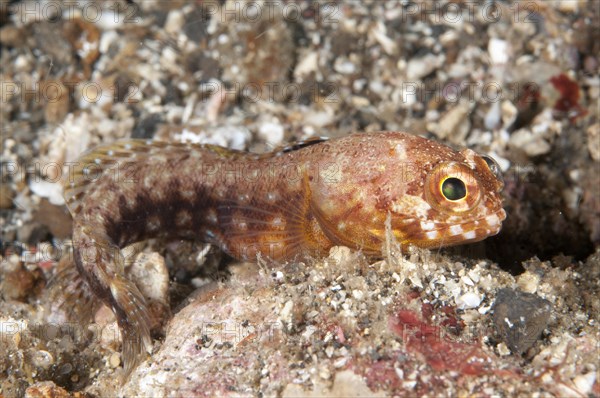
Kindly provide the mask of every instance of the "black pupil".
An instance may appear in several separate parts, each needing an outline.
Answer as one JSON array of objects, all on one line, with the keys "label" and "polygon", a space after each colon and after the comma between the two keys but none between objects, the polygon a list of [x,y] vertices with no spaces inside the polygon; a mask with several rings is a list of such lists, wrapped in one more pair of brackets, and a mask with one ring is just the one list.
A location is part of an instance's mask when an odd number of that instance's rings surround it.
[{"label": "black pupil", "polygon": [[447,178],[442,184],[442,193],[446,199],[453,201],[460,200],[466,196],[466,188],[464,182],[459,179],[455,178]]}]

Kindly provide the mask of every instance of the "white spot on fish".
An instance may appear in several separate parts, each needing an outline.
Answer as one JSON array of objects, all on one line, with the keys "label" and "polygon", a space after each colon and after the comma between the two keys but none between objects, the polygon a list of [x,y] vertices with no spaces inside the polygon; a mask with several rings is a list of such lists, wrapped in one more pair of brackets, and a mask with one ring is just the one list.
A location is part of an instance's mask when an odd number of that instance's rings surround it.
[{"label": "white spot on fish", "polygon": [[428,231],[434,229],[435,225],[436,224],[432,221],[421,221],[420,223],[421,229]]},{"label": "white spot on fish", "polygon": [[273,192],[268,192],[267,195],[267,200],[271,202],[274,202],[277,198],[277,194]]},{"label": "white spot on fish", "polygon": [[182,197],[183,197],[188,200],[193,200],[195,196],[195,192],[192,190],[182,190],[181,193]]},{"label": "white spot on fish", "polygon": [[112,157],[113,155],[114,157],[114,151],[112,150],[108,150],[107,153],[107,155]]},{"label": "white spot on fish", "polygon": [[182,210],[177,214],[176,218],[176,222],[177,226],[182,227],[188,226],[191,221],[192,218],[190,213],[186,210]]},{"label": "white spot on fish", "polygon": [[279,217],[274,217],[271,222],[271,223],[274,227],[281,228],[285,226],[285,223],[283,218],[278,216]]},{"label": "white spot on fish", "polygon": [[395,153],[398,159],[401,160],[405,160],[407,156],[405,146],[399,143],[397,143],[394,148]]},{"label": "white spot on fish", "polygon": [[454,236],[455,235],[459,235],[463,233],[464,232],[462,226],[460,225],[452,225],[449,229],[450,234]]},{"label": "white spot on fish", "polygon": [[155,216],[154,216],[147,219],[147,223],[146,226],[148,231],[154,232],[158,230],[160,228],[161,224],[159,218]]},{"label": "white spot on fish", "polygon": [[434,230],[435,231],[430,231],[425,234],[427,238],[431,240],[435,239],[439,236],[439,232]]},{"label": "white spot on fish", "polygon": [[159,201],[160,202],[164,201],[166,197],[165,192],[161,189],[155,188],[155,189],[151,191],[152,197],[155,201]]},{"label": "white spot on fish", "polygon": [[463,233],[463,238],[467,239],[468,240],[475,239],[476,237],[476,231],[474,230],[473,230]]},{"label": "white spot on fish", "polygon": [[213,224],[217,224],[218,220],[216,211],[213,209],[209,209],[206,216],[206,220],[210,223]]},{"label": "white spot on fish", "polygon": [[496,227],[499,225],[500,221],[497,215],[496,214],[492,214],[492,215],[486,217],[485,220],[489,227],[495,228]]},{"label": "white spot on fish", "polygon": [[392,212],[399,214],[408,214],[412,213],[418,218],[427,220],[429,219],[428,214],[431,209],[431,207],[425,200],[418,196],[408,195],[404,195],[398,200],[392,203]]},{"label": "white spot on fish", "polygon": [[146,175],[143,180],[143,187],[149,190],[153,190],[155,188],[156,184],[156,180],[154,176],[154,175],[149,173],[149,174]]},{"label": "white spot on fish", "polygon": [[221,199],[225,198],[226,194],[226,189],[223,187],[218,187],[215,189],[215,193],[217,197]]},{"label": "white spot on fish", "polygon": [[249,195],[245,194],[242,194],[238,196],[239,203],[240,202],[245,202],[249,201],[250,198]]},{"label": "white spot on fish", "polygon": [[232,217],[231,221],[234,227],[243,231],[247,230],[248,226],[248,225],[245,218],[239,214],[235,213]]}]

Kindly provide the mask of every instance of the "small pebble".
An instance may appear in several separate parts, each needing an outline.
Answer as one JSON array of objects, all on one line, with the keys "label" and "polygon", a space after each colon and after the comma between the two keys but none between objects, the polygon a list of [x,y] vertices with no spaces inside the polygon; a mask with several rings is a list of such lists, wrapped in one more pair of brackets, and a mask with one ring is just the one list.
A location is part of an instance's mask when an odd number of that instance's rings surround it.
[{"label": "small pebble", "polygon": [[52,182],[44,180],[38,177],[39,178],[34,178],[29,182],[29,186],[33,193],[41,197],[46,198],[50,201],[51,204],[61,206],[59,205],[64,205],[64,201],[62,185],[58,182]]},{"label": "small pebble", "polygon": [[54,359],[51,353],[47,351],[43,350],[39,350],[33,355],[32,359],[32,363],[36,366],[45,369],[49,368],[53,363],[54,365]]},{"label": "small pebble", "polygon": [[482,298],[479,294],[472,292],[468,292],[464,294],[457,298],[456,303],[459,309],[463,309],[474,308],[478,307],[482,300]]},{"label": "small pebble", "polygon": [[420,58],[411,58],[407,65],[406,70],[406,75],[409,80],[415,80],[420,79],[428,75],[438,68],[443,65],[444,59],[445,57],[441,55],[439,56],[430,53]]},{"label": "small pebble", "polygon": [[527,293],[536,293],[540,280],[540,276],[534,273],[527,271],[518,276],[517,281],[517,286],[523,291]]},{"label": "small pebble", "polygon": [[443,115],[439,121],[439,123],[434,123],[427,127],[440,139],[447,139],[451,142],[457,144],[464,142],[470,130],[471,124],[468,117],[471,110],[471,105],[466,102],[462,102],[452,108]]},{"label": "small pebble", "polygon": [[121,357],[119,353],[118,352],[114,352],[109,358],[108,363],[109,361],[109,364],[113,369],[119,367],[121,363]]},{"label": "small pebble", "polygon": [[284,304],[284,306],[280,312],[279,317],[282,322],[289,327],[291,327],[292,323],[292,313],[294,306],[294,302],[290,300]]},{"label": "small pebble", "polygon": [[355,298],[357,300],[362,300],[364,296],[364,292],[360,290],[353,290],[352,293],[353,298]]},{"label": "small pebble", "polygon": [[492,64],[505,64],[509,61],[510,57],[510,45],[507,41],[495,38],[492,38],[488,43],[488,51]]},{"label": "small pebble", "polygon": [[168,302],[169,275],[165,260],[159,253],[154,253],[148,254],[144,253],[140,253],[136,258],[128,272],[130,277],[134,280],[144,297],[163,303]]},{"label": "small pebble", "polygon": [[527,156],[534,157],[548,153],[552,149],[551,145],[547,142],[542,134],[537,134],[526,128],[522,128],[514,132],[511,136],[509,142],[511,147],[524,151]]},{"label": "small pebble", "polygon": [[587,129],[587,136],[588,150],[592,159],[596,161],[600,161],[600,123],[596,123]]},{"label": "small pebble", "polygon": [[596,373],[592,371],[588,373],[576,376],[573,380],[573,382],[580,393],[585,394],[590,394],[596,380]]},{"label": "small pebble", "polygon": [[265,140],[268,144],[272,146],[276,146],[281,145],[284,137],[284,128],[281,124],[273,122],[268,122],[262,124],[259,128],[258,134],[261,139]]},{"label": "small pebble", "polygon": [[185,22],[185,17],[182,11],[178,9],[170,11],[165,22],[164,27],[165,31],[170,34],[178,34],[181,30]]}]

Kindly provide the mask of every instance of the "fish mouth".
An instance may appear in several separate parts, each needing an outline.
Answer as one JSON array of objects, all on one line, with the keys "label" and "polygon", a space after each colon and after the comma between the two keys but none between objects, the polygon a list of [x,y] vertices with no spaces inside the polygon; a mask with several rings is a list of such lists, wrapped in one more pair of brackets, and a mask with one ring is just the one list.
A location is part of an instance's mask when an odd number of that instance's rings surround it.
[{"label": "fish mouth", "polygon": [[438,244],[450,246],[465,243],[480,241],[488,237],[496,235],[500,232],[502,225],[502,221],[506,219],[506,211],[502,208],[496,212],[479,219],[458,224],[447,226],[429,231],[424,231],[424,238],[431,240],[432,244]]},{"label": "fish mouth", "polygon": [[480,241],[488,237],[496,235],[500,232],[502,225],[502,221],[506,219],[506,212],[502,208],[496,212],[478,219],[450,225],[442,225],[435,228],[434,224],[422,222],[416,225],[421,230],[412,236],[407,234],[400,239],[402,243],[411,244],[422,247],[436,247],[451,246]]},{"label": "fish mouth", "polygon": [[[506,212],[501,207],[498,211],[481,218],[460,223],[448,225],[436,225],[431,223],[413,219],[411,223],[406,223],[397,229],[395,228],[391,231],[401,245],[414,245],[419,247],[434,248],[457,245],[476,242],[499,233],[502,226],[502,221],[506,219]],[[371,230],[370,234],[378,239],[385,240],[385,230],[378,230]]]}]

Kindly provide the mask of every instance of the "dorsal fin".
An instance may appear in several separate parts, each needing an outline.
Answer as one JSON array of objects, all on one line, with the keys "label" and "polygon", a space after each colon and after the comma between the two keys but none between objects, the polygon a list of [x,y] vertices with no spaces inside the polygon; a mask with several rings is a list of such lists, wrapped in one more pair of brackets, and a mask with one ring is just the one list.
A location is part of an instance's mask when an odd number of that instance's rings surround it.
[{"label": "dorsal fin", "polygon": [[320,143],[328,140],[330,138],[324,137],[312,137],[305,140],[298,141],[281,147],[276,148],[272,153],[286,153],[302,149],[312,145]]},{"label": "dorsal fin", "polygon": [[89,186],[108,170],[120,161],[132,157],[135,152],[144,151],[146,140],[124,140],[111,144],[98,146],[86,152],[82,155],[74,162],[68,165],[71,167],[63,184],[65,201],[70,213],[74,216],[78,213],[81,207],[81,200]]}]

